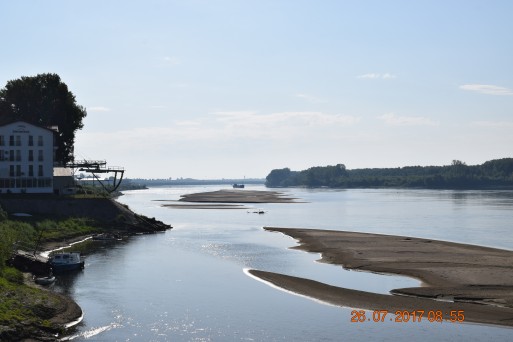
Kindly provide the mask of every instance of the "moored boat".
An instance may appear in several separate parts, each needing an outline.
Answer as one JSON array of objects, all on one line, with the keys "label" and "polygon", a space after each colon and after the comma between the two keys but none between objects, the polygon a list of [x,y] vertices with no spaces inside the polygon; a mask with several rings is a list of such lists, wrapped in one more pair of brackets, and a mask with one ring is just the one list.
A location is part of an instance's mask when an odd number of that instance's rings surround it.
[{"label": "moored boat", "polygon": [[51,275],[44,277],[36,277],[34,280],[35,283],[41,285],[49,285],[55,282],[55,276]]},{"label": "moored boat", "polygon": [[84,268],[84,261],[81,257],[79,252],[65,252],[61,253],[57,253],[50,258],[49,263],[53,269],[54,272],[72,271]]}]

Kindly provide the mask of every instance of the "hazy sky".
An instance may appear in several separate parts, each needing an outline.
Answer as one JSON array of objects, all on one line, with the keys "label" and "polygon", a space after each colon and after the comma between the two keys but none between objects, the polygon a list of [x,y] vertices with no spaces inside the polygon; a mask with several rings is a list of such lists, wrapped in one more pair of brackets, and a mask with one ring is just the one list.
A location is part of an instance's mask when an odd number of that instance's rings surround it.
[{"label": "hazy sky", "polygon": [[77,134],[75,150],[77,158],[106,159],[111,166],[125,166],[127,177],[164,178],[172,177],[219,178],[265,177],[271,169],[287,167],[297,171],[313,166],[343,163],[349,168],[419,165],[447,165],[455,158],[472,165],[496,158],[513,157],[513,1],[391,1],[296,0],[126,1],[0,1],[0,87],[11,79],[43,73],[58,73],[88,112],[83,130]]}]

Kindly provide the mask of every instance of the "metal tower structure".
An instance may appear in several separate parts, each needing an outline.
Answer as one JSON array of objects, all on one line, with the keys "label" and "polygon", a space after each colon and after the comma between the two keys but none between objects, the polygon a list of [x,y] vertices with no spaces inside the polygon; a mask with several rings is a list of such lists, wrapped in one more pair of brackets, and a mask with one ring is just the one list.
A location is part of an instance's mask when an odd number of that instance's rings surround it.
[{"label": "metal tower structure", "polygon": [[[74,169],[78,169],[78,171],[90,173],[108,193],[112,193],[114,191],[118,188],[122,181],[124,173],[124,167],[107,167],[106,161],[102,160],[81,160],[68,164],[67,166]],[[106,174],[108,173],[114,173],[114,177],[112,187],[107,187],[98,176],[98,174]]]}]

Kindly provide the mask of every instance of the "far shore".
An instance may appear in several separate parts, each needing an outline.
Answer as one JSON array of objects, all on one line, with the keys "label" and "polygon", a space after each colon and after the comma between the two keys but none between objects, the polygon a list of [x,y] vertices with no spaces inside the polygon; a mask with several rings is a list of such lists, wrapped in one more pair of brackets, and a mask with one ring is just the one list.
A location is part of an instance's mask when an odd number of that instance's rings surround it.
[{"label": "far shore", "polygon": [[393,315],[397,311],[439,310],[444,313],[443,318],[448,320],[450,311],[463,311],[465,322],[472,322],[508,326],[513,326],[513,251],[434,240],[409,237],[339,231],[307,229],[264,227],[269,231],[283,233],[298,240],[300,245],[292,248],[322,254],[321,261],[342,266],[347,269],[353,269],[380,273],[404,275],[421,280],[424,286],[392,290],[390,295],[378,294],[332,286],[313,280],[257,270],[248,270],[250,274],[283,289],[334,305],[369,310],[387,310]]}]

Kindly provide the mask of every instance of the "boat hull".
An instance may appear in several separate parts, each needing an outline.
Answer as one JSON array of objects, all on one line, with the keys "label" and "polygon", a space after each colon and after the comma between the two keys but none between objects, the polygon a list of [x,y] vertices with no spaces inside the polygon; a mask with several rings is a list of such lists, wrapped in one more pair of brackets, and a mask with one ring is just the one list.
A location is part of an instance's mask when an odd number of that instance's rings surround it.
[{"label": "boat hull", "polygon": [[59,253],[51,257],[49,263],[53,270],[53,272],[65,272],[79,270],[84,268],[84,260],[80,257],[80,253],[76,252],[69,252],[67,253]]},{"label": "boat hull", "polygon": [[69,271],[80,270],[84,268],[84,261],[82,261],[78,263],[68,264],[56,264],[50,263],[52,268],[54,272],[65,272]]}]

